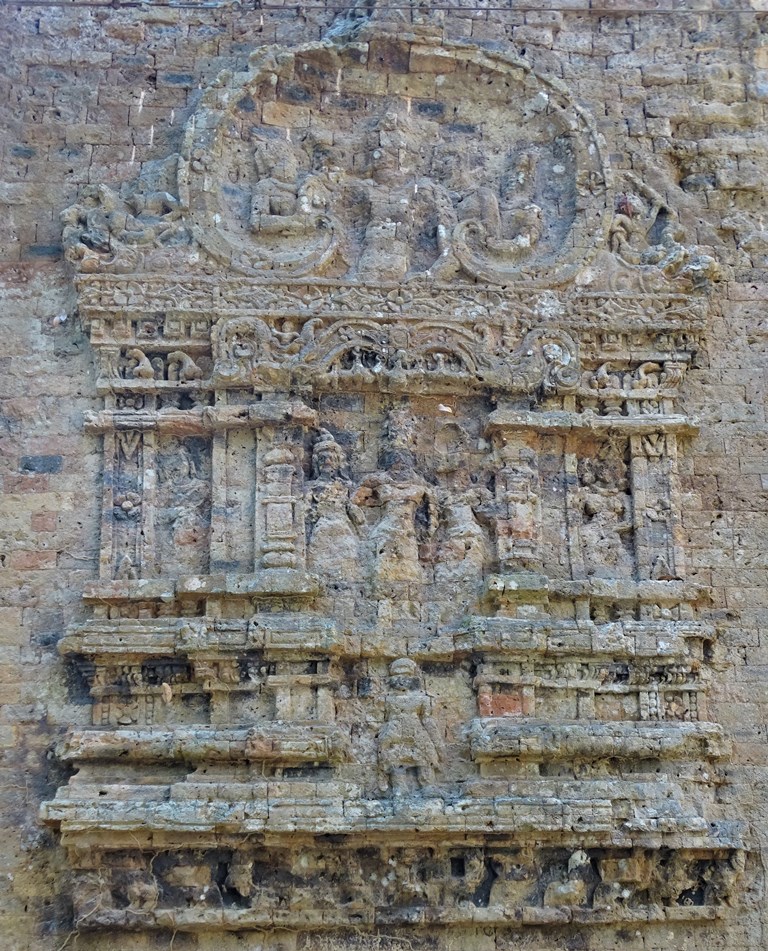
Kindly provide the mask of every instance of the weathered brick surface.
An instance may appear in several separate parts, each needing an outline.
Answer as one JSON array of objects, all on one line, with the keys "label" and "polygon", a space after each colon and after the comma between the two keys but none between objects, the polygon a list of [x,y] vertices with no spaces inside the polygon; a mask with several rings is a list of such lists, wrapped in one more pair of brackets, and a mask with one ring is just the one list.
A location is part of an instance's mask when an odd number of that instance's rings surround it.
[{"label": "weathered brick surface", "polygon": [[[523,946],[534,951],[641,951],[747,951],[768,947],[765,854],[768,849],[768,641],[764,629],[768,614],[768,434],[764,409],[768,392],[768,236],[765,229],[768,103],[768,20],[755,9],[711,11],[711,3],[668,4],[669,13],[654,12],[657,3],[616,4],[561,0],[544,11],[455,9],[445,15],[446,36],[496,44],[524,56],[542,72],[561,77],[596,118],[616,167],[681,185],[672,197],[690,241],[712,248],[728,272],[712,293],[709,337],[686,378],[684,409],[701,422],[701,432],[680,457],[683,527],[691,580],[710,589],[705,613],[720,628],[709,702],[712,716],[735,740],[722,795],[723,810],[748,822],[752,848],[741,907],[721,922],[626,925],[618,930],[576,925],[524,932],[463,927],[431,934],[395,930],[381,936],[261,934],[90,934],[73,929],[66,859],[54,833],[40,825],[37,808],[67,779],[51,751],[65,729],[90,723],[90,699],[70,681],[55,646],[66,625],[85,616],[79,593],[98,565],[101,458],[97,437],[83,434],[83,412],[98,409],[92,354],[75,312],[71,277],[62,261],[60,213],[86,184],[130,182],[145,166],[178,150],[185,124],[205,89],[222,69],[245,69],[251,49],[262,43],[296,44],[318,39],[334,17],[316,9],[188,9],[145,5],[135,9],[3,6],[0,12],[3,66],[0,76],[0,201],[5,205],[0,225],[0,474],[4,491],[0,503],[0,822],[5,830],[0,847],[0,944],[8,951],[161,951],[229,951],[236,948],[385,951],[409,947],[450,951],[506,951]],[[266,102],[262,121],[303,123],[302,106]],[[408,60],[391,44],[378,51],[394,82],[408,69]],[[440,63],[421,63],[420,72],[440,75]]]}]

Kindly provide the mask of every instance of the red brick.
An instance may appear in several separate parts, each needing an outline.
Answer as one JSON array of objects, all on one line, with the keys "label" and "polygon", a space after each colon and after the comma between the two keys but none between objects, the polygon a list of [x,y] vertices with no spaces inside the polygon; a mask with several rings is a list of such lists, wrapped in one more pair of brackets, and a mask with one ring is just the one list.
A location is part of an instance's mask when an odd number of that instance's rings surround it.
[{"label": "red brick", "polygon": [[32,514],[31,521],[31,526],[33,531],[42,532],[51,532],[55,531],[57,523],[57,514],[53,512],[42,512]]},{"label": "red brick", "polygon": [[10,560],[10,568],[18,570],[31,570],[52,568],[56,567],[57,555],[57,551],[35,550],[19,550],[11,553]]},{"label": "red brick", "polygon": [[49,479],[48,475],[42,474],[29,474],[27,475],[6,475],[3,479],[3,486],[6,494],[23,494],[48,491],[49,487]]}]

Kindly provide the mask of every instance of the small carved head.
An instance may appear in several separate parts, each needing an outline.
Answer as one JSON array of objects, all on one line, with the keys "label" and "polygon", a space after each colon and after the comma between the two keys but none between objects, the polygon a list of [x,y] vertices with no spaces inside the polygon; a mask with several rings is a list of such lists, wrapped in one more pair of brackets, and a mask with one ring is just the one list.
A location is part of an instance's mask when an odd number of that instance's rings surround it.
[{"label": "small carved head", "polygon": [[623,193],[617,196],[615,208],[616,212],[629,218],[633,218],[639,215],[642,215],[645,209],[642,199],[637,195],[630,193]]},{"label": "small carved head", "polygon": [[421,686],[421,674],[418,665],[413,661],[408,658],[400,658],[389,664],[389,684],[391,689],[400,692],[412,691],[419,690]]},{"label": "small carved head", "polygon": [[342,449],[329,431],[322,429],[313,446],[312,459],[312,476],[316,479],[324,479],[328,480],[342,476],[346,463],[346,458]]}]

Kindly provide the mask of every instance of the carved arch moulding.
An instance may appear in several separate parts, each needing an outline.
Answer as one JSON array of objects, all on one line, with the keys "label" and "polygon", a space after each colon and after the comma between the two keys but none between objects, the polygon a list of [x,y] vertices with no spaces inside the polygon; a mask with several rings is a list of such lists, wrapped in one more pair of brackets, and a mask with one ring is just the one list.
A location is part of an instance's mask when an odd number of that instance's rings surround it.
[{"label": "carved arch moulding", "polygon": [[371,32],[352,40],[259,50],[245,73],[221,74],[189,121],[181,154],[146,166],[136,182],[88,189],[62,216],[67,257],[75,271],[80,316],[90,330],[104,407],[86,418],[86,430],[104,441],[99,574],[83,590],[92,617],[68,630],[60,649],[91,695],[92,723],[70,731],[57,752],[76,772],[42,811],[71,853],[77,928],[329,929],[474,922],[516,927],[563,923],[715,918],[727,913],[746,859],[743,830],[697,778],[702,762],[718,778],[730,742],[706,711],[715,629],[698,607],[704,592],[686,580],[678,451],[697,431],[678,398],[703,333],[717,264],[705,249],[683,244],[674,207],[641,180],[611,172],[595,123],[558,80],[539,76],[524,61],[469,45]]}]

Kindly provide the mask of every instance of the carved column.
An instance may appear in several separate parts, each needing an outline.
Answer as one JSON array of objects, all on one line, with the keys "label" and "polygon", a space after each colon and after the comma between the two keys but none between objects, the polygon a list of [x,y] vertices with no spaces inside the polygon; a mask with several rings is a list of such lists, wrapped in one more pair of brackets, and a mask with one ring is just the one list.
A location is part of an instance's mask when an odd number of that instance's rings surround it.
[{"label": "carved column", "polygon": [[302,466],[303,432],[316,422],[316,414],[302,403],[277,397],[245,406],[221,402],[204,413],[206,427],[213,430],[213,494],[211,544],[211,570],[247,572],[284,567],[304,572],[306,564]]},{"label": "carved column", "polygon": [[495,503],[492,507],[499,567],[502,572],[539,569],[541,565],[540,535],[541,531],[541,506],[538,456],[523,428],[498,426],[493,431],[494,455],[494,483]]},{"label": "carved column", "polygon": [[[256,495],[257,515],[255,549],[258,554],[257,567],[269,568],[294,568],[303,569],[305,565],[305,542],[303,518],[302,481],[300,472],[296,462],[296,450],[288,444],[280,443],[268,449],[260,447],[260,478],[257,483]],[[274,440],[264,439],[267,445]]]}]

